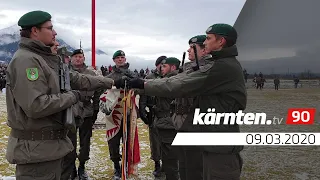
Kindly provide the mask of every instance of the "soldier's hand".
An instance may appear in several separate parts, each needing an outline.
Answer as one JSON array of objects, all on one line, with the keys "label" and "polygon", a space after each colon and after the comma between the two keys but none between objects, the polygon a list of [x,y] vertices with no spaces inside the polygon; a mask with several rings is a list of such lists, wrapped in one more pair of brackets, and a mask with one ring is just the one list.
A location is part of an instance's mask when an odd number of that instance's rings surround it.
[{"label": "soldier's hand", "polygon": [[81,95],[79,91],[75,90],[71,90],[71,91],[76,97],[77,101],[80,101]]},{"label": "soldier's hand", "polygon": [[142,110],[139,110],[140,119],[147,125],[149,125],[149,123],[146,112],[145,111],[141,109]]},{"label": "soldier's hand", "polygon": [[93,123],[93,125],[95,121],[96,121],[99,110],[95,110],[93,113],[93,119],[92,117]]},{"label": "soldier's hand", "polygon": [[138,78],[132,78],[134,79],[130,79],[128,82],[128,83],[130,87],[131,88],[144,89],[144,82],[146,82],[142,79]]},{"label": "soldier's hand", "polygon": [[125,79],[124,78],[120,78],[120,79],[114,81],[114,85],[115,85],[117,89],[124,88],[125,88]]}]

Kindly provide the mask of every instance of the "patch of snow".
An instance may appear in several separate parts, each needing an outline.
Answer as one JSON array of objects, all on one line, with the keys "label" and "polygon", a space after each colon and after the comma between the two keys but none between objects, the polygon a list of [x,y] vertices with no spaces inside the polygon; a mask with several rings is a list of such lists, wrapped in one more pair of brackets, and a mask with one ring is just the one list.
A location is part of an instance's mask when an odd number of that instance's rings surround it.
[{"label": "patch of snow", "polygon": [[19,34],[20,28],[18,25],[13,25],[11,26],[0,30],[0,35],[5,34],[11,34],[12,35]]},{"label": "patch of snow", "polygon": [[308,180],[309,178],[308,173],[301,173],[303,174],[294,173],[294,175],[295,175],[297,179],[302,180]]}]

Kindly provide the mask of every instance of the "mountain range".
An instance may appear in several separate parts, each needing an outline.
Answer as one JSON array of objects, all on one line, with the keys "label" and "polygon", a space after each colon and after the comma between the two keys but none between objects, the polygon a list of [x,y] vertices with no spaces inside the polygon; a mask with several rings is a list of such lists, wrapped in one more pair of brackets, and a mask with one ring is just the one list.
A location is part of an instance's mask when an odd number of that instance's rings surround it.
[{"label": "mountain range", "polygon": [[[11,59],[14,53],[17,51],[20,38],[19,29],[20,29],[17,25],[13,25],[13,26],[8,27],[0,30],[0,61],[9,62],[10,62]],[[77,48],[71,46],[60,37],[57,37],[57,41],[59,42],[61,48],[62,47],[64,46],[67,47],[68,51],[73,51]],[[99,49],[96,49],[96,55],[107,55],[107,53]],[[85,53],[87,52],[91,52],[91,49],[89,48],[85,48],[87,49],[83,49]]]},{"label": "mountain range", "polygon": [[[302,51],[296,52],[295,56],[288,57],[274,58],[261,58],[249,61],[245,57],[241,56],[248,53],[242,51],[246,43],[244,41],[240,41],[238,45],[239,52],[239,56],[238,58],[242,66],[242,67],[246,69],[248,73],[252,74],[262,72],[265,74],[278,74],[297,73],[304,72],[308,71],[312,73],[319,73],[320,62],[318,59],[318,53],[316,48],[308,51]],[[19,31],[19,27],[15,25],[0,30],[0,61],[9,62],[17,49],[20,38]],[[145,60],[141,58],[137,57],[132,57],[128,56],[127,59],[130,64],[130,68],[135,69],[145,68],[148,67],[152,69],[154,66],[154,60]],[[106,66],[114,64],[112,60],[112,54],[107,53],[99,49],[96,49],[96,60],[97,66],[106,65]],[[68,39],[63,37],[57,37],[60,46],[65,46],[70,51],[76,49],[63,39]],[[91,48],[86,48],[88,49],[83,49],[86,55],[86,64],[91,65]]]}]

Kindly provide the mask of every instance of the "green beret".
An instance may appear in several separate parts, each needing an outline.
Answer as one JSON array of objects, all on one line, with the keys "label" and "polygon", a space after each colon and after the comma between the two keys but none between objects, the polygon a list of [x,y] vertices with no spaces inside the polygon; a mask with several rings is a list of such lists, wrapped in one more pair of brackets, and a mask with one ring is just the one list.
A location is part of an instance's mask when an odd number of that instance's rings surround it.
[{"label": "green beret", "polygon": [[235,40],[237,39],[237,33],[235,29],[231,25],[225,24],[219,23],[221,24],[215,24],[209,27],[206,31],[207,34],[215,34],[220,35],[222,36],[231,38]]},{"label": "green beret", "polygon": [[125,53],[121,50],[116,51],[113,55],[113,59],[114,59],[119,56],[125,56]]},{"label": "green beret", "polygon": [[165,59],[162,61],[162,64],[168,64],[175,65],[179,66],[180,64],[180,60],[174,57],[169,57]]},{"label": "green beret", "polygon": [[34,26],[39,25],[47,21],[50,21],[51,19],[51,15],[49,13],[42,11],[32,11],[25,14],[19,19],[18,24],[20,27],[25,28],[30,28]]},{"label": "green beret", "polygon": [[203,44],[206,39],[206,35],[199,35],[192,37],[189,41],[189,45],[194,43],[197,44]]},{"label": "green beret", "polygon": [[83,50],[81,49],[78,49],[74,50],[71,56],[73,56],[77,54],[84,54]]},{"label": "green beret", "polygon": [[166,56],[161,56],[159,57],[158,57],[155,63],[155,66],[157,66],[162,63],[163,60],[167,58]]}]

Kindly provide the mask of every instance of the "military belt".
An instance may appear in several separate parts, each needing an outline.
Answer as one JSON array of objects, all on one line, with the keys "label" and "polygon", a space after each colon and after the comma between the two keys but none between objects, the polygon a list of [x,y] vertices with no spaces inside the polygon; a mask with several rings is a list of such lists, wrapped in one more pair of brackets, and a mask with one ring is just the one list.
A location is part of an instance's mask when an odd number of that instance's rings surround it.
[{"label": "military belt", "polygon": [[19,130],[15,129],[11,129],[11,131],[10,135],[15,138],[26,140],[32,140],[30,141],[41,140],[52,140],[65,139],[67,136],[68,131],[67,129],[53,130],[32,131]]}]

